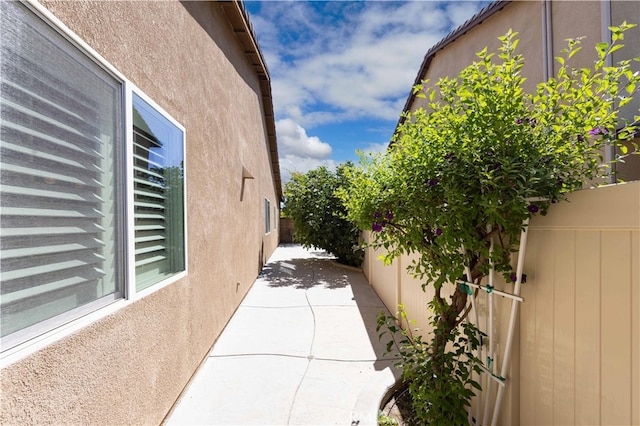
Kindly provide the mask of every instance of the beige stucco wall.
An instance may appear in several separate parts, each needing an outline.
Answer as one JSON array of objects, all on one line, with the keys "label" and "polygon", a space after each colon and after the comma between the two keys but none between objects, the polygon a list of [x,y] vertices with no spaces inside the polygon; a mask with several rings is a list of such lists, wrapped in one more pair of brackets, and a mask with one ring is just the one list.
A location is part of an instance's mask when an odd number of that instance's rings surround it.
[{"label": "beige stucco wall", "polygon": [[[278,245],[277,231],[264,236],[264,197],[269,198],[273,207],[279,205],[272,175],[263,115],[259,82],[218,4],[205,2],[181,3],[174,1],[150,2],[45,2],[56,16],[186,128],[187,217],[188,221],[188,276],[3,369],[1,390],[0,425],[43,424],[160,424],[259,273],[259,268]],[[240,198],[243,165],[256,179],[246,181],[242,202]]]},{"label": "beige stucco wall", "polygon": [[[497,12],[482,23],[474,27],[441,50],[437,51],[424,77],[434,83],[442,76],[456,76],[464,68],[478,59],[476,53],[487,46],[489,52],[496,52],[501,43],[498,38],[507,33],[509,29],[518,32],[520,41],[518,51],[524,55],[525,65],[522,73],[530,79],[525,82],[525,90],[530,91],[534,90],[536,83],[542,79],[542,57],[541,6],[540,2],[518,1]],[[411,108],[413,110],[426,106],[426,99],[417,98]]]},{"label": "beige stucco wall", "polygon": [[[615,62],[633,58],[640,57],[640,27],[640,2],[635,1],[613,0],[611,3],[611,17],[614,25],[619,25],[623,22],[634,23],[639,25],[629,30],[625,33],[625,39],[621,42],[626,47],[614,53],[613,58]],[[630,119],[635,115],[640,115],[640,96],[636,96],[629,104],[622,108],[622,113],[621,115]],[[636,170],[638,170],[638,175],[635,179],[640,179],[640,163],[636,163]]]},{"label": "beige stucco wall", "polygon": [[[577,68],[585,67],[592,68],[597,57],[595,48],[596,44],[602,41],[602,30],[601,5],[599,1],[580,1],[576,2],[554,1],[551,4],[551,33],[553,41],[553,48],[552,57],[564,55],[561,51],[567,47],[566,39],[570,38],[585,37],[581,42],[582,50],[571,59],[570,66]],[[560,64],[554,59],[554,73],[560,68]],[[589,25],[585,25],[588,21]]]},{"label": "beige stucco wall", "polygon": [[[634,1],[615,0],[611,2],[611,11],[612,21],[615,25],[619,25],[624,21],[631,23],[639,24],[625,33],[624,48],[614,53],[613,60],[616,61],[626,60],[640,56],[640,2]],[[640,180],[640,154],[632,157],[627,157],[624,164],[616,164],[618,178],[624,181]],[[636,95],[632,101],[621,109],[621,116],[626,118],[632,120],[634,116],[640,116],[640,96]],[[635,139],[636,146],[640,145],[640,136]],[[631,145],[627,148],[631,149]]]}]

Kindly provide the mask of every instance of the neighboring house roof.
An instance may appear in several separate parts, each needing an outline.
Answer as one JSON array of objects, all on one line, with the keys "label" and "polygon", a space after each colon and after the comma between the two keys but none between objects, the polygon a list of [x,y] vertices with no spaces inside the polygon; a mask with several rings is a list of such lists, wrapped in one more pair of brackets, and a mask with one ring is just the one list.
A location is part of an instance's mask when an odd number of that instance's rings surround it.
[{"label": "neighboring house roof", "polygon": [[262,93],[263,109],[266,125],[268,141],[275,187],[280,201],[283,199],[282,187],[278,155],[274,111],[273,106],[270,78],[267,66],[257,41],[250,19],[243,2],[240,0],[230,0],[219,2],[229,21],[236,36],[244,49],[246,55],[260,81],[260,88]]},{"label": "neighboring house roof", "polygon": [[[407,100],[403,109],[403,113],[409,111],[415,99],[415,95],[413,92],[413,87],[421,83],[425,77],[431,63],[437,52],[445,48],[471,29],[480,24],[489,17],[502,9],[512,1],[510,0],[494,1],[480,11],[456,29],[451,32],[427,51],[424,58]],[[405,121],[406,117],[402,114],[396,126],[396,130]]]}]

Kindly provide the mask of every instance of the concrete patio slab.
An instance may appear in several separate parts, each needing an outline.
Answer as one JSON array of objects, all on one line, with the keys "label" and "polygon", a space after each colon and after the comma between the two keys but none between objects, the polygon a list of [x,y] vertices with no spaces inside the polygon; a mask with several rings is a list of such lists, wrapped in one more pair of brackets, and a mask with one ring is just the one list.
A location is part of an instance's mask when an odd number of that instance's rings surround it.
[{"label": "concrete patio slab", "polygon": [[212,350],[212,355],[278,354],[304,357],[308,355],[313,341],[314,329],[314,322],[313,315],[308,307],[285,307],[269,308],[240,306]]},{"label": "concrete patio slab", "polygon": [[[341,288],[335,288],[328,292],[326,287],[317,286],[308,289],[307,296],[309,303],[313,306],[320,306],[324,305],[339,306],[380,307],[381,303],[380,299],[371,286],[366,281],[363,283],[352,283],[351,285]],[[364,280],[362,273],[357,273],[351,272],[346,277],[349,281],[353,281],[354,275],[358,278],[358,274]]]},{"label": "concrete patio slab", "polygon": [[376,329],[376,322],[378,314],[385,308],[381,307],[361,307],[355,308],[340,306],[315,306],[314,310],[316,325],[316,332],[313,344],[313,354],[316,358],[329,359],[339,359],[347,361],[374,361],[380,359],[394,358],[385,354],[387,340],[379,341]]},{"label": "concrete patio slab", "polygon": [[377,315],[386,309],[361,272],[336,266],[332,257],[321,251],[304,249],[299,245],[280,246],[274,253],[178,402],[165,421],[167,425],[211,424],[216,425],[376,425],[380,400],[401,374],[392,366],[397,360],[393,354],[385,354],[385,343],[377,341],[376,322]]},{"label": "concrete patio slab", "polygon": [[231,357],[208,357],[191,383],[188,390],[165,424],[172,425],[283,425],[288,424],[290,411],[293,404],[297,388],[306,371],[309,361],[305,358],[274,356],[249,356]]},{"label": "concrete patio slab", "polygon": [[[357,362],[347,363],[338,361],[313,359],[298,390],[289,421],[289,425],[351,425],[353,409],[363,388],[368,385],[371,377],[376,374],[381,365],[377,365],[373,362]],[[328,389],[332,389],[330,393],[326,393]],[[389,365],[394,361],[388,361]]]},{"label": "concrete patio slab", "polygon": [[243,306],[261,307],[308,307],[307,293],[302,289],[298,289],[292,286],[288,287],[284,286],[280,287],[275,287],[267,280],[260,278],[255,282],[250,291],[245,298],[243,302]]}]

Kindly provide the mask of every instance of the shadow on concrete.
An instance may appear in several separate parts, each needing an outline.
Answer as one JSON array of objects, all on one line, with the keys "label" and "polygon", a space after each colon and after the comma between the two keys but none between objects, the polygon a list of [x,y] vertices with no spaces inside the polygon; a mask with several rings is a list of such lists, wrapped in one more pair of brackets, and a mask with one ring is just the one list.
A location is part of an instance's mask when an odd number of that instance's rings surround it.
[{"label": "shadow on concrete", "polygon": [[260,277],[269,281],[269,287],[290,287],[298,289],[309,289],[315,287],[320,287],[328,289],[346,288],[350,283],[348,277],[344,275],[340,275],[336,273],[336,268],[332,266],[331,257],[326,258],[315,258],[293,259],[271,262],[265,265],[261,272]]},{"label": "shadow on concrete", "polygon": [[[330,306],[346,308],[356,308],[361,320],[361,324],[365,329],[371,347],[375,354],[376,359],[374,366],[377,371],[382,370],[392,365],[400,358],[395,349],[388,353],[386,349],[390,336],[389,331],[380,339],[380,333],[387,330],[377,330],[377,318],[382,313],[389,314],[388,310],[373,288],[368,282],[361,270],[350,267],[344,267],[335,263],[335,257],[323,251],[316,251],[308,250],[312,257],[294,258],[279,260],[273,260],[266,264],[260,275],[268,287],[275,288],[292,288],[297,290],[312,291],[306,294],[313,308],[324,308]],[[321,290],[337,291],[342,290],[340,295],[332,293],[322,293]],[[352,297],[344,298],[343,291],[351,290]],[[344,344],[357,345],[356,341],[345,341]],[[280,245],[291,247],[296,245]],[[395,336],[398,341],[400,336]]]}]

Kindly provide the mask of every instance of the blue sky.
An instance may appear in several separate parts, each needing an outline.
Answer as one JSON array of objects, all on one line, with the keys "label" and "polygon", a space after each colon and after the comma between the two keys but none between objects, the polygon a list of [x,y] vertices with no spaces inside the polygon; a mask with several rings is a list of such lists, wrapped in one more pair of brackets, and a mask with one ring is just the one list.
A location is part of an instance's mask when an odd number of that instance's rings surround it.
[{"label": "blue sky", "polygon": [[321,165],[332,167],[348,160],[357,161],[356,149],[373,153],[386,148],[425,54],[428,49],[486,5],[487,1],[285,1],[264,0],[260,1],[245,1],[260,46],[268,66],[271,78],[281,172],[285,183],[293,171],[305,172]]}]

